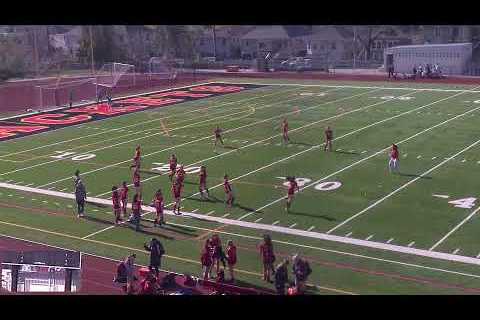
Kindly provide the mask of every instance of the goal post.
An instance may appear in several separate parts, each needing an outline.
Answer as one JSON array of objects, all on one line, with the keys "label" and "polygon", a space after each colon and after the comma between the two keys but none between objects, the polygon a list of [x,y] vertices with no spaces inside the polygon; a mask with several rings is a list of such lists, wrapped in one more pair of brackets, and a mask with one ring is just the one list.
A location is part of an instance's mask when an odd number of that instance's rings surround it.
[{"label": "goal post", "polygon": [[111,88],[118,87],[134,87],[136,83],[135,74],[135,69],[134,65],[115,62],[104,64],[101,69],[98,70],[95,75],[97,85],[103,87],[107,87]]},{"label": "goal post", "polygon": [[35,86],[35,89],[37,98],[35,107],[39,108],[42,110],[56,107],[67,106],[82,102],[90,102],[95,101],[96,95],[96,89],[95,78],[70,79],[59,77],[54,83],[50,83]]}]

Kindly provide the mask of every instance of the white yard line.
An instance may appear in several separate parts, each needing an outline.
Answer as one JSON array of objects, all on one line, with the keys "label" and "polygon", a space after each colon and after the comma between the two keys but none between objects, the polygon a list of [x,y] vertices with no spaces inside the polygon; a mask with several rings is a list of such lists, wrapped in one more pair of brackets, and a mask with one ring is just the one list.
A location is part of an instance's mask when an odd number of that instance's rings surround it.
[{"label": "white yard line", "polygon": [[346,237],[350,237],[351,236],[353,232],[349,232],[344,236]]},{"label": "white yard line", "polygon": [[422,91],[445,92],[461,92],[480,93],[480,91],[474,89],[478,89],[478,86],[471,89],[448,89],[432,88],[398,87],[391,87],[369,86],[364,86],[342,85],[331,85],[313,84],[291,83],[272,83],[250,82],[240,82],[242,83],[234,82],[223,82],[221,83],[236,84],[238,85],[243,84],[263,85],[274,86],[287,86],[310,87],[316,87],[337,88],[341,87],[341,88],[364,89],[371,89],[380,88],[386,90],[405,90]]},{"label": "white yard line", "polygon": [[[265,119],[254,122],[239,127],[233,128],[223,132],[226,133],[233,132],[244,128],[249,127],[278,118],[284,117],[284,116],[295,113],[295,111],[285,113],[281,114]],[[177,148],[194,143],[204,140],[211,139],[214,135],[209,135],[204,137],[160,150],[147,154],[146,154],[141,157],[146,157],[160,153],[166,151]],[[309,107],[304,109],[305,110],[316,108],[323,105],[354,98],[363,95],[370,93],[368,92],[365,92],[358,94],[330,101]],[[112,164],[89,171],[82,173],[82,176],[95,172],[101,171],[109,168],[117,166],[124,163],[131,162],[131,158],[123,161]],[[86,151],[86,153],[90,153],[95,151],[102,150],[110,148],[114,146],[121,145],[136,140],[140,139],[144,139],[146,137],[141,137],[139,138],[130,140],[130,141],[123,142],[108,146],[97,149]],[[28,167],[1,174],[0,176],[11,173],[28,169],[42,165],[54,162],[63,160],[64,159],[60,159],[33,166]],[[67,176],[66,178],[60,179],[41,186],[42,187],[52,184],[64,181],[72,178]],[[211,118],[204,121],[198,122],[188,126],[195,126],[201,123],[214,120],[215,118]],[[262,108],[272,105],[283,103],[289,100],[284,100],[284,101],[263,106]],[[232,116],[233,114],[228,115],[224,115],[218,118]],[[238,113],[243,113],[243,111]]]},{"label": "white yard line", "polygon": [[[300,191],[315,185],[322,181],[338,174],[374,157],[390,149],[390,147],[387,147],[377,152],[359,160],[335,172],[315,181],[300,188]],[[415,134],[396,143],[398,145],[410,140],[424,133],[432,130],[437,127],[445,124],[456,119],[479,109],[480,107],[475,108],[456,116],[441,122],[435,125],[425,129]],[[241,220],[259,211],[283,200],[285,197],[281,197],[239,218]],[[429,104],[437,103],[441,100]]]},{"label": "white yard line", "polygon": [[473,211],[464,219],[457,225],[438,241],[429,249],[431,251],[435,249],[437,247],[464,224],[469,220],[479,211],[480,211],[480,207],[479,207]]},{"label": "white yard line", "polygon": [[366,238],[365,239],[365,240],[369,240],[375,235],[370,235]]},{"label": "white yard line", "polygon": [[316,226],[312,226],[308,228],[307,231],[310,231],[314,229],[315,227]]},{"label": "white yard line", "polygon": [[[185,166],[190,166],[198,164],[227,155],[252,146],[257,145],[269,140],[273,139],[282,135],[281,133],[280,133],[252,143],[214,156],[191,163]],[[289,133],[298,131],[325,121],[340,117],[350,113],[355,112],[361,111],[386,102],[391,100],[384,100],[384,101],[366,106],[333,116],[326,118],[321,119],[296,128],[289,131],[291,132]],[[287,160],[291,158],[320,147],[320,145],[317,145],[284,158],[257,169],[235,178],[230,181],[234,181],[241,178],[264,169],[276,164]],[[339,137],[338,137],[333,140],[337,140],[372,126],[374,124],[358,129]],[[143,183],[150,180],[157,179],[159,175],[142,180]],[[96,196],[98,197],[103,196],[110,193],[112,191],[107,191]],[[209,188],[214,189],[224,184],[222,183]],[[199,194],[199,192],[189,196],[190,198]],[[387,120],[387,119],[374,123],[377,124]],[[127,185],[131,186],[132,184]]]},{"label": "white yard line", "polygon": [[[286,227],[248,222],[209,216],[194,213],[184,212],[181,217],[188,218],[188,217],[203,220],[253,229],[257,229],[264,230],[292,235],[331,241],[378,249],[439,259],[443,260],[460,262],[477,265],[480,265],[480,259],[476,258],[418,249],[376,242],[350,238],[315,232],[311,232],[297,229],[293,229]],[[0,183],[0,188],[10,189],[70,199],[75,199],[75,195],[61,192],[15,185],[3,183]],[[110,206],[112,205],[110,200],[89,197],[87,201],[91,203],[103,204]],[[155,208],[148,206],[142,206],[142,210],[147,211],[147,213],[155,213]],[[298,244],[293,244],[301,247],[310,248],[317,248],[315,247]],[[165,214],[174,216],[171,210],[165,210]],[[93,234],[87,235],[85,239],[101,232],[101,229]],[[289,244],[289,242],[279,241],[274,242]],[[320,250],[335,252],[335,250],[321,249]],[[113,225],[102,230],[114,228]],[[131,208],[130,203],[127,207]]]},{"label": "white yard line", "polygon": [[263,219],[262,217],[259,218],[254,221],[256,223],[257,223]]},{"label": "white yard line", "polygon": [[211,211],[205,214],[208,216],[214,213],[216,211],[214,210]]},{"label": "white yard line", "polygon": [[340,223],[328,231],[327,234],[328,234],[344,225],[349,222],[368,211],[392,196],[396,194],[410,185],[439,168],[445,164],[459,155],[469,150],[479,144],[480,140],[477,141],[464,148],[433,167],[427,170],[417,177],[409,181],[380,199],[376,201],[372,204]]},{"label": "white yard line", "polygon": [[390,238],[386,243],[388,244],[392,242],[394,239],[395,238]]},{"label": "white yard line", "polygon": [[408,246],[408,247],[412,247],[415,243],[415,241],[413,241],[409,243]]}]

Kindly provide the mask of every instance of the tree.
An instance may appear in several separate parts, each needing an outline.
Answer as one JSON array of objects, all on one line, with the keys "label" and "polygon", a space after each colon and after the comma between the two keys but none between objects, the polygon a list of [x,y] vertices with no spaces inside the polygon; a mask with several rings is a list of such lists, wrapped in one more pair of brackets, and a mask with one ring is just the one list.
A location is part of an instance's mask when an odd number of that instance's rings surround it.
[{"label": "tree", "polygon": [[370,60],[371,56],[371,50],[373,46],[374,41],[378,39],[381,36],[393,31],[392,26],[364,25],[362,26],[357,26],[356,29],[357,29],[356,36],[361,46],[361,50],[359,54],[360,56],[363,52],[366,61]]},{"label": "tree", "polygon": [[[118,39],[115,39],[116,35],[114,30],[114,26],[92,26],[93,53],[95,62],[98,64],[102,64],[107,62],[122,61],[126,58],[126,53],[122,46],[118,44]],[[91,58],[91,48],[89,26],[84,26],[82,29],[82,35],[78,52],[78,56],[82,62],[88,64]]]},{"label": "tree", "polygon": [[25,62],[27,53],[25,48],[19,45],[12,39],[5,39],[0,44],[0,80],[6,80],[13,77],[18,77],[24,75],[26,71],[26,67]]}]

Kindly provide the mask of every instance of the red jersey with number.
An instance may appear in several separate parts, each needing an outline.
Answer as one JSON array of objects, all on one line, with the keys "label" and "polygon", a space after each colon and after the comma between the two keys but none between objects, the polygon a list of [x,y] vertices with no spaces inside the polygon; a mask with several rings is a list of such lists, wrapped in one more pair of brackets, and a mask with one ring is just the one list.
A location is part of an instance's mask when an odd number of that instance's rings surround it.
[{"label": "red jersey with number", "polygon": [[267,245],[264,243],[260,245],[260,252],[262,256],[263,263],[273,263],[275,259],[274,260],[273,246],[269,245]]},{"label": "red jersey with number", "polygon": [[205,184],[206,182],[207,175],[206,170],[204,171],[200,171],[200,184]]},{"label": "red jersey with number", "polygon": [[179,169],[177,172],[177,180],[179,184],[183,185],[183,184],[185,177],[185,171],[183,169]]},{"label": "red jersey with number", "polygon": [[139,215],[140,213],[141,204],[141,200],[140,200],[136,202],[133,202],[132,205],[132,211],[134,215]]},{"label": "red jersey with number", "polygon": [[154,200],[154,205],[158,213],[163,211],[164,201],[164,200],[162,195],[156,195],[155,199]]},{"label": "red jersey with number", "polygon": [[327,140],[331,140],[333,138],[333,134],[332,130],[325,130],[325,135]]},{"label": "red jersey with number", "polygon": [[174,196],[174,198],[180,198],[181,196],[181,187],[178,183],[174,183],[173,185],[172,183],[172,192]]},{"label": "red jersey with number", "polygon": [[141,150],[137,149],[134,156],[134,160],[137,161],[140,159],[140,151]]},{"label": "red jersey with number", "polygon": [[392,148],[391,154],[391,158],[394,159],[398,159],[399,155],[398,149],[394,148]]},{"label": "red jersey with number", "polygon": [[126,200],[128,196],[128,190],[129,190],[127,186],[126,186],[122,188],[121,191],[120,196],[121,200]]},{"label": "red jersey with number", "polygon": [[298,189],[298,185],[296,181],[290,181],[290,184],[288,188],[288,193],[289,195],[293,195],[294,194],[296,189]]},{"label": "red jersey with number", "polygon": [[226,247],[226,251],[227,261],[229,265],[235,265],[237,261],[236,247],[234,245]]},{"label": "red jersey with number", "polygon": [[117,191],[113,191],[112,194],[112,203],[114,208],[116,209],[120,208],[120,202],[119,195]]},{"label": "red jersey with number", "polygon": [[140,173],[139,175],[138,171],[135,171],[133,175],[133,182],[135,187],[138,187],[140,184]]},{"label": "red jersey with number", "polygon": [[175,158],[173,159],[171,159],[169,160],[170,170],[174,171],[175,169],[176,171],[177,163],[177,159]]},{"label": "red jersey with number", "polygon": [[230,193],[232,190],[231,186],[228,180],[225,180],[224,183],[224,189],[225,193]]}]

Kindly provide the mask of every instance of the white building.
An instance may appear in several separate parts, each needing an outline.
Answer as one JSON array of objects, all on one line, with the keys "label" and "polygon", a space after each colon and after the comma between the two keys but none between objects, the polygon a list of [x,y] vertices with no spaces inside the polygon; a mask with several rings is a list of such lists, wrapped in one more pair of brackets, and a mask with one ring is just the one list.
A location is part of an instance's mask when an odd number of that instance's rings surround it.
[{"label": "white building", "polygon": [[437,64],[444,75],[460,75],[465,73],[469,62],[472,56],[472,43],[451,43],[449,44],[408,45],[388,48],[384,52],[384,58],[386,70],[393,65],[395,72],[402,73],[411,74],[414,66],[424,65],[428,64],[432,65]]}]

